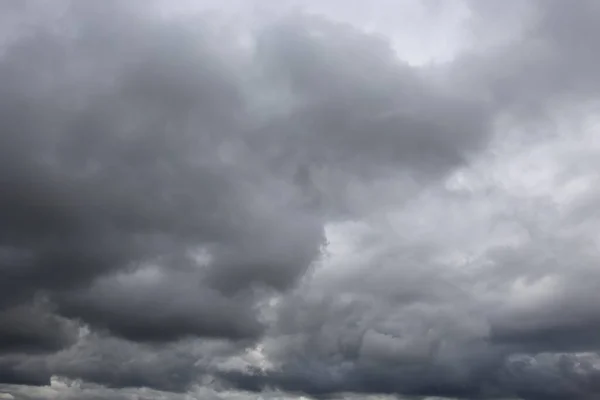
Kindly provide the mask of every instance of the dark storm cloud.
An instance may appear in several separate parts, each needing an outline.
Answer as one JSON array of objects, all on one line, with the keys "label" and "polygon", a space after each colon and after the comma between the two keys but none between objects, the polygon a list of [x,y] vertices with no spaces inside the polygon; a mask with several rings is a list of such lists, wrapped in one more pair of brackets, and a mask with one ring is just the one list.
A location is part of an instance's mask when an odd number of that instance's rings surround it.
[{"label": "dark storm cloud", "polygon": [[[293,392],[301,392],[319,398],[326,398],[335,393],[388,394],[466,398],[492,397],[511,394],[510,390],[499,386],[496,375],[504,369],[503,357],[509,353],[501,346],[490,346],[486,338],[485,321],[478,316],[478,307],[468,303],[456,289],[440,286],[432,275],[425,281],[411,276],[409,265],[396,265],[398,272],[379,269],[378,274],[386,280],[375,285],[368,272],[361,273],[355,278],[363,284],[357,287],[346,285],[342,295],[326,295],[334,288],[326,287],[316,293],[308,294],[301,293],[282,304],[278,326],[271,341],[264,345],[268,353],[280,368],[266,371],[224,372],[223,377],[244,389],[258,391],[274,387]],[[383,260],[373,260],[372,267]],[[428,266],[425,258],[422,266]]]},{"label": "dark storm cloud", "polygon": [[33,353],[57,351],[75,342],[77,338],[78,325],[38,307],[29,305],[22,305],[0,311],[0,353]]},{"label": "dark storm cloud", "polygon": [[[346,172],[382,167],[441,172],[458,164],[486,138],[485,115],[476,104],[449,97],[394,59],[386,45],[345,28],[310,20],[289,21],[260,35],[255,54],[236,49],[233,36],[223,38],[206,20],[194,25],[165,22],[131,4],[113,1],[103,4],[61,3],[61,15],[21,28],[4,50],[0,67],[2,131],[2,167],[0,177],[5,194],[0,201],[2,256],[2,303],[13,306],[44,290],[64,314],[132,339],[166,340],[186,336],[254,337],[260,331],[249,286],[264,285],[283,291],[295,283],[320,252],[323,221],[302,203],[304,188],[295,172],[312,163]],[[99,277],[145,266],[158,263],[165,272],[161,282],[129,286],[118,279],[96,282]],[[185,254],[201,248],[210,254],[208,265],[169,276],[180,260],[193,264]],[[255,105],[271,96],[290,107],[280,116]],[[34,13],[39,3],[30,1],[27,13]]]},{"label": "dark storm cloud", "polygon": [[[259,166],[258,160],[221,159],[222,147],[242,141],[244,109],[235,65],[207,32],[150,21],[144,14],[112,2],[86,6],[76,3],[57,21],[61,28],[47,24],[25,33],[6,49],[0,67],[3,94],[0,105],[3,123],[1,139],[3,196],[0,203],[2,258],[1,303],[12,307],[42,290],[68,315],[132,338],[174,339],[187,335],[233,337],[255,336],[260,330],[247,293],[241,304],[228,296],[260,283],[281,291],[293,284],[318,254],[322,239],[320,223],[298,207],[290,197],[293,188]],[[186,291],[178,289],[167,272],[162,282],[134,288],[115,280],[112,284],[93,283],[98,277],[156,262],[165,270],[177,269],[189,252],[202,247],[210,253],[211,261],[205,268],[187,266]],[[162,298],[173,303],[157,302],[163,309],[152,309],[151,298]]]},{"label": "dark storm cloud", "polygon": [[213,289],[202,284],[195,274],[172,272],[167,276],[158,276],[145,282],[142,275],[134,275],[126,279],[115,277],[99,280],[91,287],[68,293],[59,301],[61,314],[75,316],[84,315],[86,322],[97,328],[106,328],[118,335],[135,340],[157,342],[177,339],[183,332],[195,335],[214,338],[229,337],[233,339],[256,338],[262,331],[262,327],[255,318],[254,298],[247,296],[239,298],[226,298]]},{"label": "dark storm cloud", "polygon": [[[327,312],[328,322],[315,331],[298,334],[291,339],[280,338],[274,353],[283,366],[265,372],[257,370],[223,372],[220,377],[245,390],[260,392],[267,389],[277,388],[294,393],[301,393],[318,398],[331,398],[335,393],[394,394],[409,396],[432,396],[446,398],[503,398],[542,399],[547,398],[584,400],[595,398],[600,387],[598,383],[598,363],[600,359],[597,353],[554,353],[563,349],[567,351],[592,351],[598,346],[589,342],[590,333],[582,344],[578,343],[582,327],[562,325],[562,341],[570,346],[549,345],[548,337],[528,337],[522,334],[512,343],[473,337],[469,332],[462,332],[463,337],[453,335],[454,327],[447,329],[433,346],[427,332],[413,336],[401,327],[387,327],[388,333],[380,328],[382,322],[360,322],[360,308],[356,307],[355,315],[343,320],[338,313]],[[452,315],[447,320],[455,320],[457,325],[471,323],[465,316]],[[326,303],[318,304],[320,308],[332,307]],[[405,317],[405,324],[413,324],[409,317]],[[546,348],[552,348],[554,352],[544,353]],[[435,334],[439,327],[429,328]]]},{"label": "dark storm cloud", "polygon": [[28,355],[20,354],[0,356],[0,370],[6,384],[21,384],[43,386],[50,386],[52,376],[80,382],[84,384],[99,385],[109,388],[147,388],[178,393],[183,393],[194,385],[211,380],[207,373],[214,361],[236,353],[244,347],[220,340],[184,341],[163,345],[141,344],[101,334],[90,333],[83,336],[75,345],[56,353],[43,355]]},{"label": "dark storm cloud", "polygon": [[[116,339],[98,337],[91,335],[72,348],[66,351],[46,360],[48,369],[52,370],[54,374],[73,379],[80,379],[114,388],[131,388],[146,387],[175,392],[185,391],[189,386],[199,380],[202,375],[202,364],[196,365],[199,360],[197,352],[193,352],[193,348],[182,345],[161,348],[146,347]],[[205,354],[210,354],[210,349],[204,349]]]},{"label": "dark storm cloud", "polygon": [[36,359],[28,359],[27,357],[19,355],[10,355],[8,356],[2,356],[0,360],[0,378],[2,379],[2,383],[7,384],[42,386],[50,383],[51,373],[48,372],[43,363],[41,363]]},{"label": "dark storm cloud", "polygon": [[[304,15],[288,17],[254,33],[252,46],[242,45],[233,27],[225,29],[209,19],[176,20],[160,17],[144,2],[59,2],[55,11],[29,0],[0,6],[11,23],[0,56],[0,326],[0,383],[47,385],[55,375],[115,388],[149,388],[182,393],[206,379],[254,392],[269,388],[323,397],[346,393],[472,398],[589,399],[599,394],[597,356],[586,354],[599,348],[594,333],[600,322],[595,305],[595,257],[577,243],[590,235],[587,230],[566,246],[561,231],[578,228],[575,210],[554,226],[556,237],[536,237],[520,247],[484,252],[485,268],[456,272],[440,261],[461,237],[480,243],[490,231],[469,229],[480,208],[467,208],[453,221],[457,198],[436,184],[480,155],[493,137],[491,127],[500,113],[526,111],[593,98],[597,92],[594,62],[595,3],[532,2],[538,18],[520,41],[463,57],[432,75],[398,61],[389,43],[351,27]],[[360,251],[330,270],[318,270],[327,226],[350,201],[351,189],[364,194],[365,223],[378,233],[359,246]],[[404,205],[427,220],[428,194],[442,202],[435,231],[422,236],[419,223],[387,229],[395,215],[378,209],[387,192],[374,184],[392,176],[413,177],[423,196]],[[224,368],[222,360],[236,357],[258,339],[272,367]],[[516,283],[524,287],[547,273],[557,278],[523,294],[514,295]],[[83,324],[93,333],[77,337]],[[484,19],[489,1],[478,5]],[[386,221],[368,219],[380,211]],[[494,207],[495,197],[481,201]]]}]

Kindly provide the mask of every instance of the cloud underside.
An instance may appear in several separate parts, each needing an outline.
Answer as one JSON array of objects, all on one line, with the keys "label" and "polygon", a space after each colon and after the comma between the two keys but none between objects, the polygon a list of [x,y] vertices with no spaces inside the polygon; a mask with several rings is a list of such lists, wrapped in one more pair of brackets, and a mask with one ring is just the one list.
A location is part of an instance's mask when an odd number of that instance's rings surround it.
[{"label": "cloud underside", "polygon": [[514,38],[481,47],[475,44],[443,65],[416,67],[400,61],[388,40],[323,16],[296,12],[264,22],[223,23],[214,15],[167,17],[150,3],[117,1],[95,2],[58,1],[54,7],[30,0],[0,4],[0,245],[0,392],[17,399],[56,398],[183,398],[189,396],[240,399],[260,392],[275,399],[295,395],[322,397],[377,395],[586,400],[600,396],[598,234],[598,141],[596,133],[600,7],[593,1],[530,0],[524,9],[515,2],[467,1],[472,13],[466,25],[480,36],[502,15],[511,15],[500,29],[510,32],[519,16],[526,27]]}]

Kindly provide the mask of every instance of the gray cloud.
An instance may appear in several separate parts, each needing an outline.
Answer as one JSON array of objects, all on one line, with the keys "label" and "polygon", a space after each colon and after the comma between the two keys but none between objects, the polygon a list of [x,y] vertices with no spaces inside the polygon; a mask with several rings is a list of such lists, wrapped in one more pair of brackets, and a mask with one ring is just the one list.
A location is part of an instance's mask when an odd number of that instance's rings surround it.
[{"label": "gray cloud", "polygon": [[166,341],[178,339],[183,332],[192,335],[217,338],[226,337],[234,339],[254,338],[262,332],[262,327],[255,318],[254,297],[228,298],[221,295],[213,289],[202,284],[197,275],[190,273],[167,272],[169,278],[160,275],[146,278],[141,274],[135,274],[121,279],[113,277],[99,280],[90,288],[81,289],[76,292],[69,292],[61,297],[59,310],[63,315],[84,316],[86,323],[99,328],[106,328],[119,335],[133,340],[152,341]]},{"label": "gray cloud", "polygon": [[[294,189],[271,173],[261,182],[254,181],[262,166],[220,159],[221,147],[242,138],[243,127],[235,120],[245,113],[238,80],[217,49],[211,49],[208,34],[183,31],[146,20],[143,14],[129,12],[125,7],[95,6],[75,6],[63,17],[64,31],[54,31],[45,26],[13,44],[4,54],[1,74],[6,90],[1,109],[4,117],[2,181],[7,194],[2,201],[3,286],[2,303],[19,302],[43,289],[69,316],[100,325],[134,339],[137,333],[166,339],[191,334],[233,337],[255,336],[260,329],[251,312],[252,297],[241,295],[244,306],[227,297],[258,283],[281,290],[291,285],[303,273],[320,250],[320,221],[307,215],[289,199],[274,200],[267,210],[262,201]],[[187,262],[186,254],[203,247],[212,259],[205,268],[187,266],[187,295],[166,281],[135,288],[119,281],[93,284],[98,277],[156,262],[167,271]],[[151,298],[179,296],[173,305],[143,319]],[[130,305],[142,308],[114,313],[119,307],[110,298],[125,300],[122,296],[142,297]],[[190,311],[176,309],[187,302]],[[207,322],[197,322],[197,311]],[[124,322],[141,325],[126,328]],[[90,284],[92,292],[81,294]],[[158,334],[161,327],[171,333]]]},{"label": "gray cloud", "polygon": [[456,97],[429,83],[418,71],[403,64],[396,58],[390,44],[374,36],[367,36],[351,27],[307,18],[305,20],[286,22],[264,34],[265,38],[259,41],[259,54],[264,53],[268,71],[282,81],[297,97],[298,106],[271,127],[279,141],[282,136],[290,141],[304,162],[316,165],[337,165],[359,176],[363,172],[386,173],[380,168],[409,168],[419,172],[444,173],[453,167],[462,164],[467,155],[481,146],[488,136],[486,106],[464,98]]},{"label": "gray cloud", "polygon": [[238,353],[245,346],[224,340],[206,340],[201,341],[185,340],[160,345],[152,343],[137,343],[103,334],[92,333],[83,334],[75,345],[54,353],[29,355],[21,354],[5,355],[0,358],[5,383],[50,386],[53,379],[64,379],[71,380],[85,386],[100,386],[114,389],[127,388],[131,389],[146,388],[177,393],[184,393],[201,383],[215,381],[210,375],[213,363]]},{"label": "gray cloud", "polygon": [[590,0],[568,5],[554,1],[498,5],[489,1],[470,3],[473,26],[485,27],[498,16],[497,30],[506,30],[513,15],[529,10],[520,20],[524,28],[498,46],[468,49],[446,64],[414,68],[399,60],[388,40],[311,14],[293,14],[256,26],[222,26],[216,16],[166,17],[151,4],[113,0],[109,2],[60,2],[52,9],[35,0],[0,6],[6,38],[0,46],[0,185],[0,380],[16,398],[179,398],[183,396],[241,398],[276,391],[322,397],[380,394],[456,398],[591,399],[598,396],[597,284],[597,144],[592,128],[597,76],[594,68],[596,7]]},{"label": "gray cloud", "polygon": [[594,99],[598,93],[596,64],[597,43],[591,39],[597,35],[596,17],[598,5],[592,1],[582,1],[575,6],[558,1],[535,1],[509,2],[501,5],[496,1],[468,2],[475,15],[473,26],[483,26],[475,31],[485,36],[486,23],[493,25],[500,21],[507,21],[509,27],[504,27],[505,31],[513,30],[513,34],[493,45],[468,54],[456,64],[456,68],[462,70],[465,78],[462,82],[483,90],[499,110],[506,110],[521,118],[540,118],[545,119],[557,109],[574,102]]},{"label": "gray cloud", "polygon": [[50,352],[62,349],[76,341],[78,329],[77,325],[66,319],[56,316],[39,306],[22,305],[7,309],[0,313],[0,353],[23,352],[27,353]]},{"label": "gray cloud", "polygon": [[[369,40],[349,29],[299,20],[262,33],[257,54],[231,53],[236,49],[217,46],[217,34],[210,27],[174,26],[154,20],[151,15],[111,2],[107,6],[70,4],[60,20],[62,30],[45,23],[16,39],[4,52],[1,77],[5,90],[1,110],[4,117],[2,181],[7,194],[2,200],[4,277],[3,302],[19,302],[45,289],[61,311],[86,323],[97,324],[133,339],[147,335],[166,339],[186,335],[254,336],[259,330],[246,306],[232,304],[231,294],[248,306],[254,301],[251,294],[238,294],[256,283],[282,290],[293,285],[319,253],[323,219],[298,201],[304,188],[292,179],[298,169],[315,162],[329,169],[347,170],[350,165],[370,169],[373,165],[407,167],[416,171],[439,170],[460,163],[462,154],[485,137],[478,108],[459,105],[432,89],[413,72],[393,60],[391,51],[380,44],[369,65],[361,66],[355,55],[370,48]],[[160,282],[141,288],[128,287],[120,281],[93,283],[99,277],[139,265],[157,263],[169,271],[190,251],[201,248],[210,254],[209,264],[185,275],[189,297],[144,318],[151,297],[184,295],[175,284]],[[277,118],[253,107],[265,91],[290,84],[290,111]],[[197,312],[211,322],[225,318],[213,328],[192,319]],[[128,296],[141,297],[129,310],[117,304]],[[406,107],[417,107],[411,115],[381,116]],[[323,31],[324,39],[310,39],[313,24]],[[365,149],[362,137],[367,130],[377,136]],[[355,81],[370,69],[372,81]],[[169,326],[170,333],[157,333],[158,325]],[[323,111],[339,105],[342,109],[332,113]],[[433,120],[450,117],[445,126]],[[323,92],[325,81],[336,86]],[[194,294],[193,281],[201,293]]]}]

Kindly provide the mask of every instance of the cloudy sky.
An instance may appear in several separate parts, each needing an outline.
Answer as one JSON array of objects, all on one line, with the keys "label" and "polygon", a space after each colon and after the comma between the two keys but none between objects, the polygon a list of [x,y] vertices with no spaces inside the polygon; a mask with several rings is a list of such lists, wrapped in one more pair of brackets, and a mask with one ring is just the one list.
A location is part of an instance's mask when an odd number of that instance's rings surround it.
[{"label": "cloudy sky", "polygon": [[600,123],[600,3],[594,0],[0,0],[0,400],[166,400],[449,399],[596,400],[600,398]]}]

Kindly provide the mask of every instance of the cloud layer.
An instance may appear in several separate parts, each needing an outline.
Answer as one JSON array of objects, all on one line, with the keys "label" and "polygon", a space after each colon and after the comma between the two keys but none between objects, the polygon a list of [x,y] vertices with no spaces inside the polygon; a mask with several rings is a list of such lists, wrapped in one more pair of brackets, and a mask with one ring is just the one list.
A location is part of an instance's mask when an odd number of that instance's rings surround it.
[{"label": "cloud layer", "polygon": [[[333,0],[324,9],[310,3],[250,10],[234,1],[207,13],[167,13],[176,9],[157,1],[57,2],[54,7],[32,0],[1,4],[0,83],[0,391],[14,399],[258,398],[397,396],[454,398],[593,399],[600,395],[598,260],[598,140],[595,133],[600,77],[596,71],[598,7],[594,1],[456,2],[470,13],[462,23],[465,43],[449,62],[416,66],[402,60],[390,32],[368,33]],[[426,3],[422,14],[457,13]]]}]

